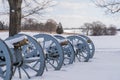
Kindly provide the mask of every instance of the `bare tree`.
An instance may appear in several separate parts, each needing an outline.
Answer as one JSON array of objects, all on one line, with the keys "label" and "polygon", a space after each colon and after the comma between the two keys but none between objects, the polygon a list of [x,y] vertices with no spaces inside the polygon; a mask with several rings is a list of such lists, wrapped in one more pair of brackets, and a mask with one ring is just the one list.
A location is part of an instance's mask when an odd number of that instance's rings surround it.
[{"label": "bare tree", "polygon": [[105,8],[107,13],[113,13],[111,14],[118,13],[120,12],[120,0],[93,0],[94,2],[98,7]]},{"label": "bare tree", "polygon": [[54,32],[56,31],[57,23],[57,22],[52,19],[48,19],[46,23],[45,22],[44,30],[46,30],[46,32],[51,32],[49,33]]},{"label": "bare tree", "polygon": [[84,24],[81,29],[83,29],[81,30],[87,34],[88,32],[89,34],[88,35],[96,36],[105,35],[115,35],[117,32],[116,26],[112,24],[111,25],[107,27],[106,25],[99,21],[95,21],[91,23],[84,23]]},{"label": "bare tree", "polygon": [[12,36],[16,34],[21,31],[21,18],[23,18],[34,14],[41,15],[44,9],[45,10],[47,8],[53,6],[51,4],[52,0],[7,0],[9,5],[9,16],[10,14],[9,21],[9,36]]},{"label": "bare tree", "polygon": [[21,19],[21,10],[22,0],[8,0],[9,5],[10,9],[9,13],[10,11],[10,16],[9,21],[10,19],[9,28],[9,36],[12,36],[18,33],[19,31],[20,33]]},{"label": "bare tree", "polygon": [[91,31],[91,35],[99,36],[100,35],[105,35],[106,33],[106,25],[99,21],[95,21],[97,22],[93,22],[92,25]]},{"label": "bare tree", "polygon": [[89,35],[90,31],[91,31],[92,25],[91,23],[85,23],[83,24],[85,25],[81,26],[82,30],[82,32],[86,33],[86,35]]},{"label": "bare tree", "polygon": [[3,30],[4,28],[4,22],[3,24],[0,20],[0,30]]},{"label": "bare tree", "polygon": [[21,26],[23,30],[32,30],[33,28],[33,30],[37,27],[35,27],[37,23],[37,22],[33,20],[35,19],[30,18],[28,20],[27,18],[24,22],[23,24],[22,22],[22,26]]},{"label": "bare tree", "polygon": [[107,34],[110,35],[115,35],[117,32],[116,26],[112,24],[111,24],[107,30]]}]

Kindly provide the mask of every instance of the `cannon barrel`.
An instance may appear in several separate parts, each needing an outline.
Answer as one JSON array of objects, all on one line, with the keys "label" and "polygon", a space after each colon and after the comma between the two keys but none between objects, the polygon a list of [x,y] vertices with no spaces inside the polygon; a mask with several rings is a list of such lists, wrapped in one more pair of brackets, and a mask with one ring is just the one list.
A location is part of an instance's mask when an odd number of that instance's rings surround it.
[{"label": "cannon barrel", "polygon": [[62,41],[60,41],[60,44],[61,46],[68,45],[69,42],[66,40]]},{"label": "cannon barrel", "polygon": [[24,40],[14,43],[13,42],[14,48],[18,48],[22,46],[27,45],[29,43],[28,40],[29,39],[22,39]]}]

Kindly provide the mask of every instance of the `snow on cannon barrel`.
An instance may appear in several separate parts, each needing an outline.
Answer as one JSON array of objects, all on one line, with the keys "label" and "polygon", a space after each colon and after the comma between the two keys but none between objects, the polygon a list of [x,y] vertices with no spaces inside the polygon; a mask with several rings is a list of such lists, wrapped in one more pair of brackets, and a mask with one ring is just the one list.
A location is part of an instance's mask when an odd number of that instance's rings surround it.
[{"label": "snow on cannon barrel", "polygon": [[39,43],[42,47],[44,51],[45,55],[46,63],[46,68],[47,70],[49,66],[49,70],[50,69],[60,70],[63,64],[64,59],[64,55],[63,50],[61,46],[55,37],[51,35],[47,34],[38,34],[34,35],[34,36]]},{"label": "snow on cannon barrel", "polygon": [[66,37],[68,38],[66,39],[70,39],[69,40],[73,46],[75,51],[75,56],[78,60],[78,61],[82,62],[80,61],[84,62],[88,62],[90,58],[90,50],[89,46],[85,40],[81,37],[76,35],[71,35]]},{"label": "snow on cannon barrel", "polygon": [[0,39],[0,80],[11,80],[12,74],[12,59],[11,55],[12,55],[8,47],[4,41]]},{"label": "snow on cannon barrel", "polygon": [[56,37],[63,49],[64,55],[64,64],[72,64],[74,62],[75,56],[75,52],[72,45],[69,40],[64,37],[60,35],[53,35]]},{"label": "snow on cannon barrel", "polygon": [[18,48],[24,45],[28,44],[28,40],[26,36],[22,36],[8,40],[5,41],[5,42],[8,46],[10,48]]},{"label": "snow on cannon barrel", "polygon": [[12,70],[13,74],[12,72],[12,77],[13,79],[20,78],[25,77],[23,78],[27,77],[25,78],[30,78],[34,76],[41,76],[43,74],[45,65],[45,59],[44,54],[42,48],[34,38],[30,36],[23,34],[17,34],[17,35],[10,37],[8,37],[5,41],[9,48],[12,54],[12,66],[13,64],[12,68],[13,68]]}]

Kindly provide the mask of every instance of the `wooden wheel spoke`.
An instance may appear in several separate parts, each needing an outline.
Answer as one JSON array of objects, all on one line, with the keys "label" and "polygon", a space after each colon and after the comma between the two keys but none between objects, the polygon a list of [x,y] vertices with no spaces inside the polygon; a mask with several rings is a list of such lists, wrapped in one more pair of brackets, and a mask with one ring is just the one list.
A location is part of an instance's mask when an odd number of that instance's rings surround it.
[{"label": "wooden wheel spoke", "polygon": [[21,73],[20,67],[18,67],[19,78],[21,79],[22,78]]},{"label": "wooden wheel spoke", "polygon": [[21,67],[22,69],[25,73],[30,80],[30,77],[28,73],[27,72],[24,67]]},{"label": "wooden wheel spoke", "polygon": [[[48,62],[52,67],[56,69],[56,67],[57,67],[59,63],[57,60],[52,60],[54,62],[51,62],[51,60],[49,61]],[[56,61],[57,64],[56,64],[57,66],[55,66],[54,63]]]},{"label": "wooden wheel spoke", "polygon": [[30,68],[31,69],[35,71],[36,72],[38,72],[38,70],[30,66],[25,64],[24,67]]},{"label": "wooden wheel spoke", "polygon": [[40,61],[39,60],[32,66],[35,67]]},{"label": "wooden wheel spoke", "polygon": [[16,68],[18,67],[14,67],[13,70],[13,77],[16,71]]},{"label": "wooden wheel spoke", "polygon": [[52,41],[49,46],[49,48],[55,43]]}]

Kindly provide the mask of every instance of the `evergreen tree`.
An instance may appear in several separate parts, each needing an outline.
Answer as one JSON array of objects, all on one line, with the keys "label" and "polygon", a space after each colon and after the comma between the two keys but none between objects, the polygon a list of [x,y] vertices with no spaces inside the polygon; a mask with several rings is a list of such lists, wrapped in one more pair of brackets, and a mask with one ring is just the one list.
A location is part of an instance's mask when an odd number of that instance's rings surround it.
[{"label": "evergreen tree", "polygon": [[59,23],[57,27],[56,32],[58,34],[62,34],[64,32],[63,29],[63,28],[61,23]]}]

